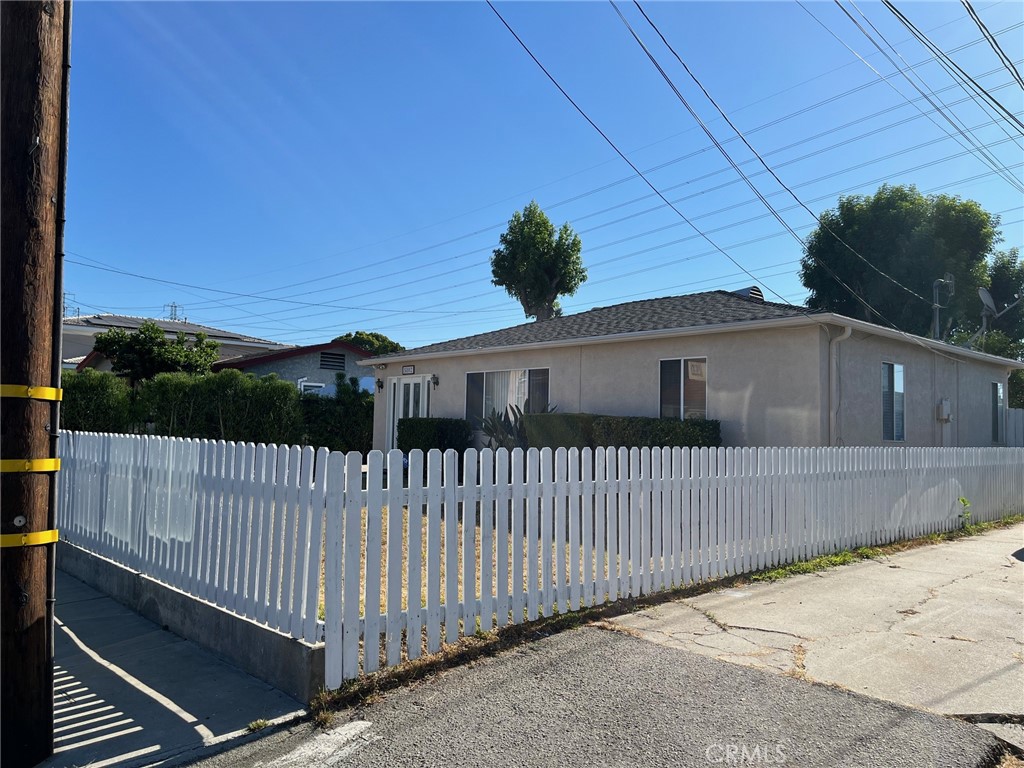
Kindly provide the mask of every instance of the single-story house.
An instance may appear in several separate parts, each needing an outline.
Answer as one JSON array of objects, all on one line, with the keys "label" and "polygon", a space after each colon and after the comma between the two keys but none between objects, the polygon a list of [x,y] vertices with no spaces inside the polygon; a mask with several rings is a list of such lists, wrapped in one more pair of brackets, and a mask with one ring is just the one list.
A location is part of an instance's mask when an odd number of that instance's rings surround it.
[{"label": "single-story house", "polygon": [[332,395],[336,389],[335,383],[337,374],[344,374],[348,377],[354,376],[361,379],[361,384],[368,389],[373,386],[372,373],[358,366],[359,362],[367,358],[367,353],[360,348],[345,342],[333,341],[309,346],[298,346],[283,350],[252,354],[220,361],[213,366],[214,371],[233,368],[259,376],[275,374],[280,378],[295,383],[301,392],[312,392],[324,395]]},{"label": "single-story house", "polygon": [[394,447],[397,420],[409,416],[460,417],[478,423],[487,413],[529,400],[533,412],[555,405],[560,412],[675,418],[698,417],[720,420],[725,446],[988,446],[1005,444],[1007,375],[1023,363],[911,335],[833,313],[765,301],[757,288],[737,292],[717,291],[631,302],[521,325],[372,358],[361,363],[374,368],[379,392],[375,403],[373,448],[385,450]]},{"label": "single-story house", "polygon": [[218,351],[220,361],[248,354],[285,350],[293,346],[185,321],[147,318],[105,314],[64,318],[62,332],[62,351],[63,367],[73,369],[95,368],[101,370],[110,370],[111,366],[105,355],[93,351],[96,335],[117,328],[130,333],[136,331],[146,322],[155,323],[165,334],[167,339],[176,339],[179,332],[183,332],[191,342],[200,332],[219,344]]}]

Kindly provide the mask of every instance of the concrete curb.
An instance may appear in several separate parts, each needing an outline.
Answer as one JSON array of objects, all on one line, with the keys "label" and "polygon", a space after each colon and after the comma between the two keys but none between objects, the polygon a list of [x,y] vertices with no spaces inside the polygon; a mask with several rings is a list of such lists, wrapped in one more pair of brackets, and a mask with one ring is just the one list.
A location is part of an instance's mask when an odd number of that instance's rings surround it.
[{"label": "concrete curb", "polygon": [[245,618],[234,615],[216,606],[161,583],[141,573],[61,540],[57,549],[57,567],[164,628],[213,652],[233,665],[281,690],[299,701],[308,703],[324,687],[324,643],[311,645]]}]

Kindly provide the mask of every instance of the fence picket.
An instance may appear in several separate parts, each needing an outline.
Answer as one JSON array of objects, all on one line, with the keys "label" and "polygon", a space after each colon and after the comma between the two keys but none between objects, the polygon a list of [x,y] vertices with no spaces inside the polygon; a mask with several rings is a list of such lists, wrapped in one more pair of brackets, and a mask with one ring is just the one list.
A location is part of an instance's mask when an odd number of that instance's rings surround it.
[{"label": "fence picket", "polygon": [[335,536],[343,530],[343,550],[341,568],[343,575],[342,588],[339,595],[340,603],[332,603],[324,607],[330,617],[333,611],[341,615],[341,644],[343,679],[353,679],[359,675],[360,621],[360,597],[362,593],[361,552],[363,526],[362,519],[362,456],[354,451],[344,455],[344,487],[342,517],[340,524],[334,528]]},{"label": "fence picket", "polygon": [[408,539],[407,610],[408,616],[406,636],[407,654],[409,659],[414,660],[421,656],[423,627],[422,620],[424,607],[422,584],[422,559],[424,511],[425,499],[423,485],[424,472],[423,453],[419,448],[409,453],[408,480]]},{"label": "fence picket", "polygon": [[[401,644],[403,585],[407,582],[403,577],[403,547],[406,541],[403,520],[403,455],[401,451],[394,449],[387,453],[387,483],[385,503],[388,511],[387,524],[386,585],[386,616],[385,629],[386,657],[388,666],[395,666],[402,661]],[[406,603],[410,613],[416,607],[410,594]],[[409,515],[410,521],[412,516],[410,509]]]},{"label": "fence picket", "polygon": [[443,501],[441,481],[442,477],[442,453],[434,448],[428,452],[427,459],[427,560],[426,564],[427,582],[427,642],[428,652],[433,653],[440,649],[441,601],[441,541],[443,533],[441,523],[441,517]]},{"label": "fence picket", "polygon": [[381,666],[399,663],[408,658],[440,649],[442,622],[446,641],[508,623],[720,576],[748,572],[845,548],[875,545],[961,526],[959,497],[968,498],[977,522],[1024,510],[1024,448],[941,449],[907,447],[536,450],[467,451],[461,479],[456,452],[411,452],[406,477],[399,451],[383,454],[340,454],[321,449],[71,432],[60,447],[65,466],[58,513],[63,538],[230,610],[314,643],[318,638],[321,558],[325,568],[323,594],[327,684],[331,687]]},{"label": "fence picket", "polygon": [[496,489],[494,469],[494,452],[484,450],[480,455],[480,511],[479,515],[480,537],[480,629],[484,632],[490,632],[493,626],[494,614],[494,585],[493,581],[494,559],[494,548],[493,535],[496,509],[495,504]]},{"label": "fence picket", "polygon": [[384,500],[383,453],[379,451],[371,451],[367,458],[366,485],[365,562],[363,593],[363,674],[369,674],[379,669],[381,597],[382,547]]},{"label": "fence picket", "polygon": [[462,545],[461,550],[462,572],[462,581],[461,614],[463,618],[463,635],[473,635],[476,630],[476,602],[477,598],[476,579],[477,569],[476,554],[477,505],[479,499],[477,474],[478,464],[478,452],[472,448],[465,451],[463,458],[463,500],[461,506]]},{"label": "fence picket", "polygon": [[458,516],[459,512],[457,499],[458,481],[458,456],[454,450],[446,450],[443,459],[444,472],[443,499],[443,514],[445,526],[444,544],[445,548],[445,642],[455,642],[458,638],[459,609],[458,558]]}]

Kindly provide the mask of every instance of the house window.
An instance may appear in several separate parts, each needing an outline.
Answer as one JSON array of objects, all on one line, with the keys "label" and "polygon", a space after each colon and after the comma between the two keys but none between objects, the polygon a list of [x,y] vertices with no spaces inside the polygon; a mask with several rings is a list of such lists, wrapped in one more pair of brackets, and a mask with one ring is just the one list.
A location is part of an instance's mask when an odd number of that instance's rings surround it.
[{"label": "house window", "polygon": [[346,357],[345,353],[337,352],[329,352],[325,351],[320,353],[319,366],[320,370],[328,370],[344,372],[346,369]]},{"label": "house window", "polygon": [[1004,430],[1005,420],[1005,411],[1004,384],[995,381],[991,385],[992,427],[992,443],[1001,444],[1005,442],[1005,434]]},{"label": "house window", "polygon": [[707,419],[707,359],[703,358],[693,358],[662,360],[660,371],[660,416],[664,418],[683,419],[688,418]]},{"label": "house window", "polygon": [[882,402],[883,440],[896,441],[905,441],[905,399],[904,368],[902,364],[882,362]]},{"label": "house window", "polygon": [[503,413],[510,405],[516,405],[525,411],[534,412],[544,412],[548,409],[549,369],[517,369],[515,370],[467,373],[466,417],[475,428],[479,428],[483,419],[493,411]]},{"label": "house window", "polygon": [[298,383],[300,394],[313,393],[318,393],[325,388],[325,384],[316,382],[301,381]]}]

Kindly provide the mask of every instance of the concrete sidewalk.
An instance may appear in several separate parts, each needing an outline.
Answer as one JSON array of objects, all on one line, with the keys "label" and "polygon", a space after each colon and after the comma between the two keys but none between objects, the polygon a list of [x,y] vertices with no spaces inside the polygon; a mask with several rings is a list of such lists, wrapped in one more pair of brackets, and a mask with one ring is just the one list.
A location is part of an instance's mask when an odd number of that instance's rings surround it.
[{"label": "concrete sidewalk", "polygon": [[[1024,524],[978,536],[916,549],[823,572],[714,592],[694,598],[667,603],[616,619],[618,623],[655,643],[798,678],[836,684],[858,693],[946,715],[970,716],[1006,740],[1024,748],[1024,589]],[[998,724],[1007,719],[1017,724]]]},{"label": "concrete sidewalk", "polygon": [[247,724],[255,720],[283,721],[304,713],[299,702],[230,665],[194,644],[164,630],[67,574],[58,571],[55,637],[55,755],[40,766],[109,766],[168,765],[197,755],[219,743],[246,733]]}]

